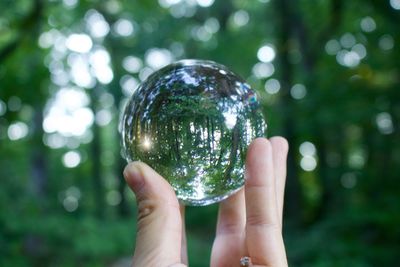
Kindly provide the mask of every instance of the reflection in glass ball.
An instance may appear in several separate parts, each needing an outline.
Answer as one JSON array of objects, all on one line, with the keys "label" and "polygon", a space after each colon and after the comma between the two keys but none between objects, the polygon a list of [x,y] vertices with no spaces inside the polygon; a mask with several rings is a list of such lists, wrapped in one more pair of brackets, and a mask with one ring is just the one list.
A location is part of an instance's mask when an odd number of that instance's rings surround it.
[{"label": "reflection in glass ball", "polygon": [[128,103],[121,121],[123,152],[128,161],[140,160],[147,163],[165,178],[174,188],[179,200],[185,204],[192,205],[206,205],[221,201],[240,189],[244,183],[244,164],[248,145],[254,138],[265,136],[266,125],[255,93],[244,81],[222,65],[210,61],[194,60],[182,60],[167,66],[154,73],[138,87]]}]

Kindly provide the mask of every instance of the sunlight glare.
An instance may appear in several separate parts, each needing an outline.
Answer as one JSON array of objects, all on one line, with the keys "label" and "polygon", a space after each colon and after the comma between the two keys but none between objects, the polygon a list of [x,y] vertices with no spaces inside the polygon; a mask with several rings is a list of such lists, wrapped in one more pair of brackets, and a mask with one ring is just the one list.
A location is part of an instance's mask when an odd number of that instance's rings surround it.
[{"label": "sunlight glare", "polygon": [[147,136],[145,136],[143,141],[142,145],[145,150],[149,150],[151,147],[151,142]]}]

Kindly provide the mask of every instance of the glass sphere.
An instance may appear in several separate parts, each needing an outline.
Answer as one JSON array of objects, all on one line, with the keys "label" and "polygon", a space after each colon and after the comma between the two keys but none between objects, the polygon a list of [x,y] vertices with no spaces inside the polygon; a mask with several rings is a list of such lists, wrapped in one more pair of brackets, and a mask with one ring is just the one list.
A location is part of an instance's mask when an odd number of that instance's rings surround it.
[{"label": "glass sphere", "polygon": [[136,90],[127,105],[121,120],[121,127],[123,151],[124,156],[129,161],[139,160],[145,162],[163,176],[173,187],[179,200],[183,203],[189,205],[207,205],[223,200],[240,189],[244,183],[244,166],[247,148],[253,138],[265,136],[266,124],[260,109],[256,94],[247,83],[225,67],[212,61],[194,60],[182,60],[167,66],[150,75]]}]

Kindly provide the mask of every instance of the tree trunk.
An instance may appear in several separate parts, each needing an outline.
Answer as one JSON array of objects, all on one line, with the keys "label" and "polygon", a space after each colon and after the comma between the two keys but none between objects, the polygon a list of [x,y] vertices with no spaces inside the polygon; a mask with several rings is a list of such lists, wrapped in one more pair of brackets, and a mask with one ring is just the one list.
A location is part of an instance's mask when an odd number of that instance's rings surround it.
[{"label": "tree trunk", "polygon": [[41,206],[45,205],[48,192],[48,172],[46,154],[46,149],[43,144],[43,130],[42,126],[43,118],[43,113],[41,105],[36,105],[34,108],[33,124],[31,129],[33,129],[33,134],[31,150],[31,173],[30,188],[34,196],[37,197],[38,203]]},{"label": "tree trunk", "polygon": [[289,150],[287,164],[287,175],[286,192],[285,211],[292,222],[299,222],[301,214],[301,208],[300,187],[298,178],[297,167],[295,160],[297,141],[296,137],[294,133],[295,122],[293,118],[293,109],[295,105],[290,96],[290,89],[293,77],[293,67],[289,60],[289,46],[291,29],[290,24],[291,15],[290,8],[290,0],[275,0],[275,5],[277,9],[277,59],[279,66],[279,72],[281,87],[281,98],[279,99],[278,108],[283,116],[282,129],[283,127],[283,134],[288,140],[291,146]]},{"label": "tree trunk", "polygon": [[[104,217],[105,206],[103,178],[101,168],[101,154],[102,150],[101,143],[101,130],[99,126],[94,122],[92,128],[93,135],[93,139],[91,145],[91,154],[90,158],[92,162],[92,177],[94,192],[95,211],[97,216],[100,218]],[[90,94],[91,100],[91,107],[94,114],[96,114],[97,110],[97,101],[99,92],[99,88],[97,86],[92,89]]]}]

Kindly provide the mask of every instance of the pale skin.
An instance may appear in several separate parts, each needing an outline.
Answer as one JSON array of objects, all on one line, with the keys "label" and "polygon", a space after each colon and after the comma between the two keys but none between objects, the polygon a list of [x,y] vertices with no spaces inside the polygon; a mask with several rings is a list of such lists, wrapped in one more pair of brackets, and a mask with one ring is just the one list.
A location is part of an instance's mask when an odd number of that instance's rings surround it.
[{"label": "pale skin", "polygon": [[[273,137],[269,139],[261,138],[255,139],[249,147],[247,155],[245,176],[246,180],[244,188],[232,196],[220,203],[216,233],[210,263],[210,267],[231,267],[240,266],[240,259],[244,256],[249,256],[252,262],[251,267],[287,267],[286,253],[282,236],[282,218],[284,191],[286,176],[286,162],[288,147],[287,141],[281,137]],[[132,162],[125,168],[124,175],[129,186],[136,195],[138,206],[138,227],[136,239],[136,246],[133,258],[133,267],[188,267],[186,247],[186,240],[184,220],[184,206],[180,206],[173,189],[160,175],[143,162]]]}]

